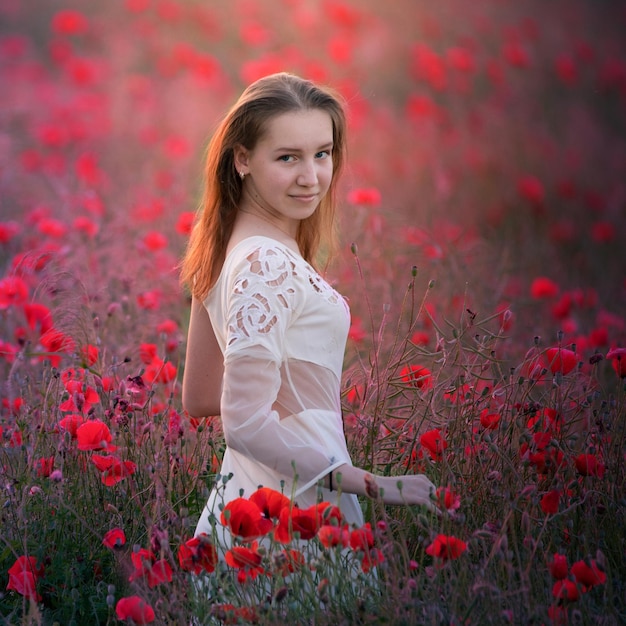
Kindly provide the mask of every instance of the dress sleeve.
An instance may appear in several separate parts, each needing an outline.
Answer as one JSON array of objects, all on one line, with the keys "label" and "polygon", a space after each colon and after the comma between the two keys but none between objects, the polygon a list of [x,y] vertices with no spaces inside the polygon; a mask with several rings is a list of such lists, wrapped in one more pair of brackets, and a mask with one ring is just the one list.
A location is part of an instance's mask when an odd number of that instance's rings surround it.
[{"label": "dress sleeve", "polygon": [[312,484],[340,464],[325,451],[323,443],[307,436],[305,431],[290,428],[288,419],[281,420],[277,411],[272,409],[281,385],[280,371],[285,352],[286,333],[299,314],[306,296],[306,278],[298,274],[299,269],[283,250],[271,248],[257,248],[236,265],[225,305],[227,326],[221,413],[226,443],[230,448],[290,479],[297,475],[298,491]]}]

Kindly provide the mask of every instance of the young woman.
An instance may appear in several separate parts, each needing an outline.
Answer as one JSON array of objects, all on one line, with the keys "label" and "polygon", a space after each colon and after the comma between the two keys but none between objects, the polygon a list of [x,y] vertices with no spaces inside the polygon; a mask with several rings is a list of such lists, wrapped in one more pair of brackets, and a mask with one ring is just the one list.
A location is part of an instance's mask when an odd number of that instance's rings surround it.
[{"label": "young woman", "polygon": [[434,485],[423,475],[402,476],[400,489],[397,477],[374,476],[352,465],[344,436],[340,403],[341,373],[350,315],[345,301],[314,269],[317,250],[332,243],[336,183],[345,158],[345,114],[339,101],[332,93],[294,75],[282,73],[262,78],[247,88],[221,123],[209,146],[206,167],[206,191],[183,264],[181,279],[192,291],[192,304],[183,385],[183,407],[193,416],[221,415],[226,444],[220,475],[233,477],[213,490],[195,532],[212,533],[211,517],[219,518],[219,505],[242,495],[247,497],[261,485],[282,491],[303,508],[316,503],[320,481],[325,499],[338,504],[348,522],[360,525],[363,520],[357,496],[366,494],[366,478],[389,504],[425,504],[430,507]]}]

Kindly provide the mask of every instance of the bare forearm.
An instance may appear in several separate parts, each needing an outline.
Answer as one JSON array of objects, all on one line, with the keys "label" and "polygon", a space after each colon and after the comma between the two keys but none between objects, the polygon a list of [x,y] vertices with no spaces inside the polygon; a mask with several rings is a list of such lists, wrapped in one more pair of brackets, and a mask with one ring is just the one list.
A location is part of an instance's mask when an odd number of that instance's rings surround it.
[{"label": "bare forearm", "polygon": [[[423,504],[434,510],[435,508],[432,502],[436,486],[424,475],[384,476],[373,474],[362,469],[346,464],[334,470],[332,477],[333,489],[358,495],[365,495],[375,498],[380,498],[385,504],[396,505],[402,505]],[[328,474],[325,479],[325,486],[329,488],[331,478]]]}]

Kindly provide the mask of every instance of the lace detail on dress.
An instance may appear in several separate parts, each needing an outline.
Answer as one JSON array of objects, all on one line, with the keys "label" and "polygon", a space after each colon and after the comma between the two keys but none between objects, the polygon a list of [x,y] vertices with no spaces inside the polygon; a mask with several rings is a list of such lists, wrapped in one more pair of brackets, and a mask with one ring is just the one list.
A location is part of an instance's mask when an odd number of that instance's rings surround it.
[{"label": "lace detail on dress", "polygon": [[290,298],[295,292],[292,281],[297,274],[294,261],[288,259],[285,253],[274,249],[265,249],[259,248],[246,257],[250,272],[244,272],[236,281],[233,289],[241,303],[234,316],[234,323],[229,325],[229,346],[242,337],[250,337],[256,333],[268,334],[279,320],[282,311],[291,308]]},{"label": "lace detail on dress", "polygon": [[309,282],[316,292],[323,296],[325,299],[333,304],[338,304],[340,296],[319,274],[310,271],[309,276]]}]

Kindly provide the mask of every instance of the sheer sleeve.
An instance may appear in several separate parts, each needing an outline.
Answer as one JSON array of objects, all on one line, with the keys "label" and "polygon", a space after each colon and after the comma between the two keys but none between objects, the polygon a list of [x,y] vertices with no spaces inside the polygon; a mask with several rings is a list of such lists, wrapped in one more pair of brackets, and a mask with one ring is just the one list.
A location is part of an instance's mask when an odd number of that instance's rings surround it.
[{"label": "sheer sleeve", "polygon": [[233,450],[292,480],[297,473],[298,492],[312,485],[329,471],[346,462],[330,455],[321,436],[296,415],[283,417],[273,408],[281,388],[281,369],[286,357],[286,345],[289,329],[297,319],[309,291],[306,278],[300,275],[292,260],[284,251],[269,247],[256,249],[242,260],[233,271],[231,285],[224,297],[226,327],[223,388],[221,402],[221,412],[226,443]]}]

